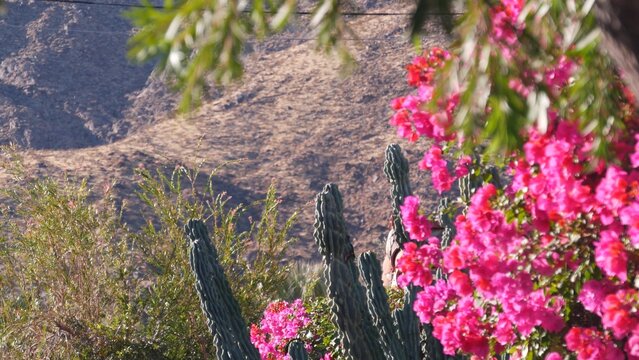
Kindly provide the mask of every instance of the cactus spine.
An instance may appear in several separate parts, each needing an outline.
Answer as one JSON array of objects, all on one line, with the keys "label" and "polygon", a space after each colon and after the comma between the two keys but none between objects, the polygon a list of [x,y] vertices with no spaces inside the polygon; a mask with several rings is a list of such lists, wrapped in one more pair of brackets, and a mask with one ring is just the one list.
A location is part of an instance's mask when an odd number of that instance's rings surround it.
[{"label": "cactus spine", "polygon": [[196,288],[199,296],[202,309],[207,319],[207,325],[214,338],[216,350],[216,359],[221,360],[234,360],[238,359],[259,360],[260,356],[256,348],[252,345],[246,324],[241,315],[240,308],[232,293],[226,277],[219,263],[217,251],[210,239],[205,224],[200,220],[190,220],[185,227],[185,231],[189,239],[190,245],[190,264],[196,279]]}]

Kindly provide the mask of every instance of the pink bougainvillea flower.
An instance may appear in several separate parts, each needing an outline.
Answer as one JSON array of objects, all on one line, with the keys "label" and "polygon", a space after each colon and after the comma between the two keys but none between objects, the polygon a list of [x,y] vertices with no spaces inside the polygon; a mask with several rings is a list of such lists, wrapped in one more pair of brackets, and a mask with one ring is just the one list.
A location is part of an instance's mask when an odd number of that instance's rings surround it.
[{"label": "pink bougainvillea flower", "polygon": [[586,328],[574,327],[569,330],[565,337],[566,347],[577,354],[577,360],[624,360],[624,354],[615,346],[613,342],[602,333],[593,328]]},{"label": "pink bougainvillea flower", "polygon": [[420,214],[419,210],[420,202],[419,198],[415,196],[407,196],[404,200],[403,205],[400,206],[401,217],[403,225],[412,240],[423,241],[427,239],[431,234],[431,223],[427,220],[426,216]]},{"label": "pink bougainvillea flower", "polygon": [[397,260],[397,267],[399,274],[397,279],[398,285],[404,287],[410,283],[422,287],[430,285],[433,279],[431,269],[432,266],[438,266],[441,258],[441,253],[439,249],[439,239],[432,236],[427,244],[419,245],[413,242],[404,243],[403,251],[401,255]]},{"label": "pink bougainvillea flower", "polygon": [[628,257],[623,243],[620,239],[620,234],[618,230],[614,229],[609,229],[601,232],[599,241],[595,242],[595,260],[598,266],[609,276],[615,276],[625,282],[627,279],[627,265]]},{"label": "pink bougainvillea flower", "polygon": [[447,167],[447,162],[442,155],[442,150],[439,146],[433,145],[428,151],[424,153],[424,158],[419,164],[419,168],[422,170],[430,170],[434,188],[440,193],[450,190],[454,179],[449,173]]}]

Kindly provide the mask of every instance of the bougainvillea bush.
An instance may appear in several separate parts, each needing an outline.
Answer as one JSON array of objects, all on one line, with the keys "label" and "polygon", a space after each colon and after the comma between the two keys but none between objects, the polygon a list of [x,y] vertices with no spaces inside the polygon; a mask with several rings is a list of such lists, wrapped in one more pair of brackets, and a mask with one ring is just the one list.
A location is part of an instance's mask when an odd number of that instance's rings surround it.
[{"label": "bougainvillea bush", "polygon": [[307,307],[300,298],[291,302],[283,301],[274,301],[268,305],[259,324],[252,324],[250,330],[251,341],[258,350],[263,360],[290,360],[291,358],[288,354],[288,347],[291,341],[296,340],[302,341],[306,350],[313,359],[326,360],[332,360],[333,354],[339,355],[338,342],[330,342],[338,337],[335,326],[330,322],[329,308],[325,298],[309,299]]},{"label": "bougainvillea bush", "polygon": [[[639,132],[635,103],[605,56],[596,49],[597,32],[592,29],[591,1],[541,1],[505,0],[490,2],[475,2],[480,10],[471,10],[456,28],[461,40],[449,52],[435,47],[409,64],[407,81],[416,90],[392,101],[393,114],[390,123],[397,128],[398,135],[412,142],[424,140],[425,152],[418,168],[431,172],[433,186],[440,194],[454,198],[454,182],[464,176],[482,177],[481,169],[490,162],[501,166],[508,183],[498,187],[487,178],[467,203],[460,199],[450,202],[449,213],[455,214],[455,235],[450,245],[444,248],[431,232],[433,217],[423,211],[418,197],[407,197],[402,208],[402,221],[414,242],[406,244],[398,263],[400,285],[412,284],[421,287],[414,309],[423,323],[432,323],[434,336],[439,339],[448,355],[464,353],[482,359],[509,353],[512,359],[639,359],[639,152]],[[583,83],[584,73],[601,66],[599,83]],[[438,269],[444,276],[433,276]]]}]

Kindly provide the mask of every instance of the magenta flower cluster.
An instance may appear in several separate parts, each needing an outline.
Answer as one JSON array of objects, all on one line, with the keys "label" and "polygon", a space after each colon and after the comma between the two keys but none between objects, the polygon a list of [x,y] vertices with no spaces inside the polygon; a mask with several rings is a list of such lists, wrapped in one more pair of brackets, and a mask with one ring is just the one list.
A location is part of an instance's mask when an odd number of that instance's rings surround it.
[{"label": "magenta flower cluster", "polygon": [[[295,339],[299,339],[304,340],[303,332],[311,321],[307,313],[301,300],[298,299],[291,303],[284,301],[278,301],[270,303],[265,310],[264,314],[259,326],[252,324],[250,331],[251,341],[258,350],[263,360],[287,360],[291,358],[287,354],[287,347],[290,342]],[[312,350],[311,344],[305,341],[305,346],[308,352]]]},{"label": "magenta flower cluster", "polygon": [[[403,223],[413,242],[407,243],[397,265],[399,272],[398,283],[403,286],[411,284],[421,287],[414,308],[421,321],[432,325],[447,354],[465,353],[480,358],[489,358],[508,349],[513,360],[525,355],[520,349],[534,339],[544,338],[551,348],[534,358],[561,359],[571,353],[578,359],[639,359],[639,292],[635,284],[639,265],[639,119],[633,114],[624,119],[625,132],[609,135],[616,159],[607,163],[592,157],[593,139],[582,132],[575,121],[561,116],[551,105],[542,124],[526,129],[523,152],[511,154],[508,160],[511,181],[502,190],[488,183],[475,192],[465,210],[455,219],[456,235],[449,247],[442,248],[439,239],[431,234],[432,224],[420,208],[419,197],[407,197],[401,209]],[[395,112],[390,122],[401,136],[413,142],[423,137],[431,141],[418,168],[430,172],[434,188],[441,193],[449,191],[456,180],[478,165],[455,149],[460,137],[454,132],[453,118],[459,99],[454,89],[438,103],[438,109],[425,105],[432,100],[438,72],[446,61],[456,61],[447,51],[435,49],[415,59],[408,69],[408,83],[416,88],[415,93],[394,100],[391,105]],[[508,85],[525,100],[534,88],[544,87],[552,98],[566,90],[576,69],[580,66],[579,60],[564,54],[544,69],[523,69],[520,77],[509,79]],[[491,41],[500,48],[506,61],[516,61],[519,38],[526,27],[520,19],[525,0],[503,0],[491,10],[492,24]],[[445,274],[445,280],[435,280],[432,275],[436,269]],[[619,107],[625,107],[634,100],[628,98],[619,100]]]}]

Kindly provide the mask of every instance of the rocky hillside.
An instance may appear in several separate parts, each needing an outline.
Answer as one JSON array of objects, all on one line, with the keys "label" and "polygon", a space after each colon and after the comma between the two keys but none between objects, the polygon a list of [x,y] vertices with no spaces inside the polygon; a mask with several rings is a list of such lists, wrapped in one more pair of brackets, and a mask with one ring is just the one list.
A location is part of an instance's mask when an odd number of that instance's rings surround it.
[{"label": "rocky hillside", "polygon": [[[9,4],[9,13],[0,23],[0,117],[2,123],[1,142],[14,141],[21,145],[27,164],[41,175],[69,174],[88,178],[95,186],[117,181],[116,192],[127,201],[128,221],[135,224],[134,167],[173,169],[178,164],[193,164],[205,159],[204,172],[228,161],[241,160],[223,168],[217,176],[216,188],[229,193],[237,203],[261,198],[270,182],[276,182],[286,212],[302,211],[295,235],[300,238],[292,257],[308,259],[316,256],[312,235],[313,199],[325,182],[337,182],[344,194],[347,220],[359,251],[367,249],[379,250],[386,233],[390,212],[389,189],[382,171],[384,150],[387,144],[398,141],[408,150],[411,162],[416,163],[420,157],[418,149],[398,139],[388,124],[390,99],[407,91],[404,80],[404,66],[412,57],[413,51],[403,37],[407,21],[405,17],[357,17],[348,21],[362,40],[350,42],[359,67],[347,77],[340,75],[340,63],[335,59],[315,52],[303,19],[287,33],[260,43],[251,43],[247,49],[245,78],[241,83],[219,92],[188,118],[176,118],[171,112],[175,99],[152,73],[151,66],[131,66],[125,59],[126,40],[131,30],[126,21],[119,18],[119,8],[80,5],[18,2]],[[438,24],[429,24],[425,46],[445,44],[446,38]],[[361,3],[369,11],[411,11],[401,4],[388,4],[381,8]],[[423,175],[414,170],[413,176],[421,193],[427,192],[428,183]]]},{"label": "rocky hillside", "polygon": [[7,15],[0,20],[0,120],[2,124],[0,143],[13,142],[31,149],[67,149],[84,148],[111,143],[125,137],[141,126],[169,113],[172,108],[172,100],[159,80],[151,77],[152,65],[138,66],[129,63],[126,57],[126,44],[132,30],[127,20],[122,17],[123,7],[78,4],[50,3],[39,1],[8,2]]}]

